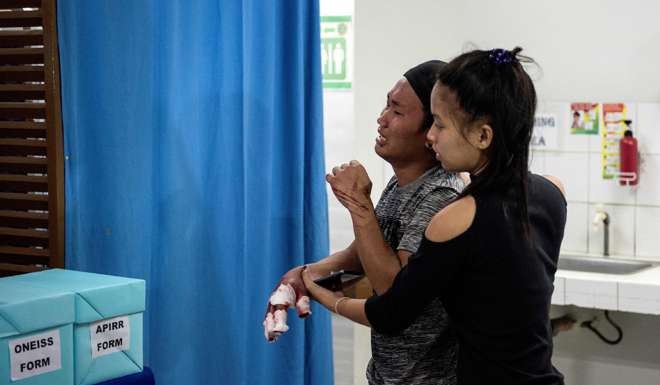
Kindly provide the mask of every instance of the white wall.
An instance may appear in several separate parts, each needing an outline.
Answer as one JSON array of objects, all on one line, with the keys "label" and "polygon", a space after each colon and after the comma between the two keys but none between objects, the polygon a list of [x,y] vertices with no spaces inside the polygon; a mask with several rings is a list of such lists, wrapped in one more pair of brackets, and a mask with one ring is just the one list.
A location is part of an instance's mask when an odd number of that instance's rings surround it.
[{"label": "white wall", "polygon": [[[601,175],[601,143],[600,136],[571,135],[568,128],[570,124],[570,105],[568,101],[558,102],[543,101],[539,103],[538,112],[551,112],[558,116],[560,132],[557,148],[551,151],[534,151],[531,167],[535,173],[557,175],[566,185],[569,212],[562,250],[568,252],[591,253],[599,255],[603,253],[603,226],[593,226],[592,221],[597,209],[603,209],[610,214],[610,254],[642,259],[660,260],[660,238],[655,236],[660,220],[660,129],[660,102],[627,102],[628,118],[632,119],[634,132],[640,143],[639,148],[641,162],[639,186],[634,187],[620,186],[616,179],[604,180]],[[595,101],[609,101],[598,97]]]},{"label": "white wall", "polygon": [[581,1],[468,0],[462,1],[436,0],[395,0],[389,1],[361,0],[356,3],[355,93],[357,107],[356,124],[359,143],[364,143],[361,157],[369,158],[369,164],[376,167],[380,164],[368,145],[372,139],[373,133],[366,129],[374,126],[374,118],[380,109],[391,79],[397,79],[406,68],[429,58],[451,59],[473,43],[480,48],[502,47],[509,48],[519,45],[540,64],[542,72],[535,75],[539,97],[548,100],[593,99],[660,102],[660,22],[660,1],[633,0],[628,2],[587,0]]},{"label": "white wall", "polygon": [[[337,89],[325,88],[323,94],[325,155],[326,171],[330,171],[332,167],[336,166],[356,158],[354,115],[354,94],[353,89]],[[329,216],[330,238],[331,253],[344,248],[353,240],[353,233],[350,219],[345,208],[335,199],[329,187],[327,187]],[[320,16],[354,16],[354,0],[320,0]],[[349,48],[347,60],[351,68],[353,61],[352,52]],[[353,42],[349,40],[349,47]]]},{"label": "white wall", "polygon": [[[352,89],[323,89],[325,158],[326,168],[328,172],[332,167],[356,158],[355,150],[354,105],[354,94]],[[353,354],[353,331],[352,322],[337,316],[332,316],[333,340],[333,356],[335,385],[352,385],[354,375]],[[330,248],[331,252],[335,252],[346,247],[353,239],[353,233],[350,218],[346,210],[334,197],[331,190],[327,187],[328,204]],[[354,16],[354,0],[320,0],[320,16]],[[347,60],[349,64],[349,70],[353,63],[352,51],[349,38],[349,48]]]},{"label": "white wall", "polygon": [[[565,179],[569,195],[569,222],[564,250],[599,252],[601,234],[591,228],[590,221],[595,204],[604,203],[612,213],[613,251],[642,258],[660,258],[660,240],[656,233],[660,222],[660,100],[660,2],[637,0],[625,2],[609,0],[556,1],[502,0],[492,1],[406,0],[358,0],[355,5],[355,149],[357,156],[367,167],[374,182],[374,193],[383,187],[387,171],[382,161],[373,152],[375,118],[383,105],[384,97],[392,82],[413,65],[432,58],[449,59],[471,48],[512,48],[519,45],[540,64],[540,70],[532,70],[542,109],[553,110],[573,101],[631,102],[644,165],[640,188],[623,190],[615,183],[605,183],[598,179],[598,140],[592,138],[562,137],[558,150],[533,153],[533,170],[540,172],[551,172]],[[564,372],[568,385],[657,385],[660,381],[660,350],[657,343],[660,327],[660,318],[626,313],[613,313],[626,333],[623,342],[613,348],[598,341],[592,334],[579,327],[556,338],[555,364]],[[368,331],[358,326],[355,330],[355,384],[364,384],[364,370],[369,354]],[[553,308],[553,314],[570,312],[581,319],[592,316],[592,312],[575,308]]]}]

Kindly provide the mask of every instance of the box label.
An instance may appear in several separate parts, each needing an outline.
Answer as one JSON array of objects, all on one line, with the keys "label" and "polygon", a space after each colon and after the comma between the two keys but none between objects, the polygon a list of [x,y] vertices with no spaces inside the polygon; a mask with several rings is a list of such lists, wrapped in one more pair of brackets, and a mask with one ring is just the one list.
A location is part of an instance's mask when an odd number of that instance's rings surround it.
[{"label": "box label", "polygon": [[128,316],[123,316],[114,318],[107,319],[94,323],[90,324],[91,347],[92,351],[92,358],[130,349],[130,322]]},{"label": "box label", "polygon": [[61,369],[61,354],[60,329],[54,329],[46,332],[9,341],[11,373],[11,380],[16,381]]}]

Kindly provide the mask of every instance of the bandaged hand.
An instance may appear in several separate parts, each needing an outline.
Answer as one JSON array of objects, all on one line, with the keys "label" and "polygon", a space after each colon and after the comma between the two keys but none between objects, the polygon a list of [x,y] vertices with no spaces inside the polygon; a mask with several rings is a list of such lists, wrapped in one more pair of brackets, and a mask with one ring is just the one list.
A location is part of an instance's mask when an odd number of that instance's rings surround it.
[{"label": "bandaged hand", "polygon": [[286,332],[289,328],[287,324],[287,310],[291,307],[296,307],[299,318],[305,318],[311,314],[309,296],[303,283],[301,275],[302,267],[297,267],[290,270],[285,274],[269,297],[266,314],[263,322],[265,338],[270,342],[275,342],[280,335]]}]

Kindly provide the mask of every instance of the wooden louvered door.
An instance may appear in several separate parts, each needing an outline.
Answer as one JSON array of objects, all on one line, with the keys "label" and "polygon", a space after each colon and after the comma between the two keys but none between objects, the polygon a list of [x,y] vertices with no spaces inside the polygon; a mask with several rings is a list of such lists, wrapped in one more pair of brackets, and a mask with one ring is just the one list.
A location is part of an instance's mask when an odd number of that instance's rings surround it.
[{"label": "wooden louvered door", "polygon": [[0,276],[40,270],[47,267],[64,267],[64,240],[63,161],[59,83],[59,63],[57,43],[55,0],[0,0]]}]

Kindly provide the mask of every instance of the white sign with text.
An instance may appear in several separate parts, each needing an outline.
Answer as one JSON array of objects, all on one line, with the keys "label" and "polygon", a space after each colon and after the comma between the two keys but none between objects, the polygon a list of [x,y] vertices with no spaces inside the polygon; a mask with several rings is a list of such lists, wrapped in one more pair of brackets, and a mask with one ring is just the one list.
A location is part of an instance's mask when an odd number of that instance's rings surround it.
[{"label": "white sign with text", "polygon": [[534,127],[530,145],[532,149],[539,150],[557,150],[559,146],[558,141],[559,134],[556,115],[552,114],[537,114],[534,119]]},{"label": "white sign with text", "polygon": [[92,353],[92,358],[130,349],[130,322],[128,316],[122,316],[114,318],[107,319],[94,323],[90,324],[91,347]]},{"label": "white sign with text", "polygon": [[42,333],[9,341],[11,373],[11,381],[16,381],[61,369],[61,350],[60,329],[53,329]]}]

